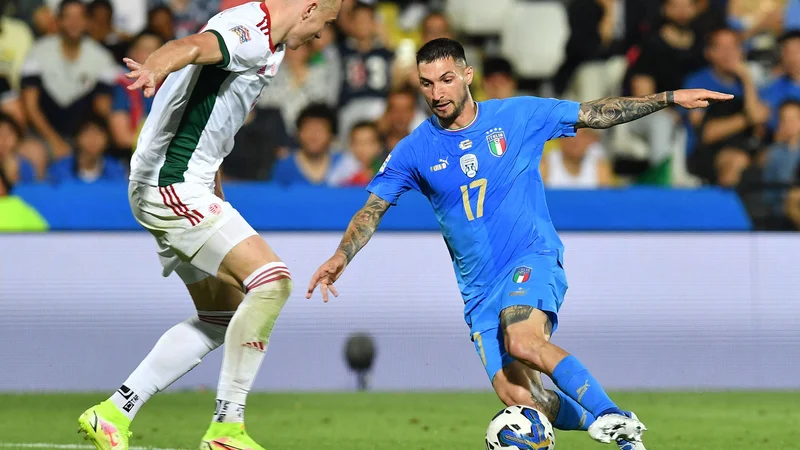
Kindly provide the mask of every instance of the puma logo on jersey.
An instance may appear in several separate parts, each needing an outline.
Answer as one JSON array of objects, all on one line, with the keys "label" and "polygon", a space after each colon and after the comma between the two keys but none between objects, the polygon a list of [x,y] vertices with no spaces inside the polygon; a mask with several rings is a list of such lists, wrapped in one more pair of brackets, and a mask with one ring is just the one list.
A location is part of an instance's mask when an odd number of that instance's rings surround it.
[{"label": "puma logo on jersey", "polygon": [[439,164],[433,166],[429,169],[433,172],[435,172],[446,169],[448,167],[449,163],[448,164],[449,157],[448,157],[444,159],[439,159]]}]

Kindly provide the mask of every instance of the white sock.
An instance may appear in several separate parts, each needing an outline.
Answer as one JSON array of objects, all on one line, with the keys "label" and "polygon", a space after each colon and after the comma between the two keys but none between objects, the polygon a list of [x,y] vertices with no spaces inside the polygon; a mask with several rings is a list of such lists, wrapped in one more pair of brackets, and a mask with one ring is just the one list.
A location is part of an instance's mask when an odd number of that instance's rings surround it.
[{"label": "white sock", "polygon": [[199,364],[203,357],[223,343],[225,336],[226,325],[232,316],[233,312],[198,312],[197,316],[192,317],[165,332],[150,352],[124,383],[122,387],[109,398],[119,408],[122,413],[132,420],[143,404],[156,393],[165,389],[175,381]]},{"label": "white sock", "polygon": [[213,419],[214,422],[233,422],[244,423],[244,413],[245,405],[223,400],[217,399],[215,411]]},{"label": "white sock", "polygon": [[243,282],[247,293],[230,322],[225,338],[226,344],[218,388],[217,400],[227,407],[225,419],[217,421],[233,421],[230,407],[231,403],[242,409],[242,418],[247,395],[252,386],[263,359],[274,324],[292,289],[292,283],[288,269],[283,263],[270,263],[257,270]]}]

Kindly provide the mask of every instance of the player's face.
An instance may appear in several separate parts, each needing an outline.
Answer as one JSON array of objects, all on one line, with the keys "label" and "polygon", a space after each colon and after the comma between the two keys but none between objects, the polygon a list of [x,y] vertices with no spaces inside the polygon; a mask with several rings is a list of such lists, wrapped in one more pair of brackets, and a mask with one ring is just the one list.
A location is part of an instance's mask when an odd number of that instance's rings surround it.
[{"label": "player's face", "polygon": [[419,63],[418,68],[421,89],[431,110],[441,120],[452,120],[458,117],[464,109],[469,96],[469,87],[472,83],[473,71],[471,66],[463,67],[450,58],[446,58],[428,63]]},{"label": "player's face", "polygon": [[296,49],[312,40],[321,38],[323,29],[333,24],[337,17],[341,6],[341,0],[320,0],[309,3],[303,12],[299,24],[289,34],[286,40],[286,44],[289,49]]}]

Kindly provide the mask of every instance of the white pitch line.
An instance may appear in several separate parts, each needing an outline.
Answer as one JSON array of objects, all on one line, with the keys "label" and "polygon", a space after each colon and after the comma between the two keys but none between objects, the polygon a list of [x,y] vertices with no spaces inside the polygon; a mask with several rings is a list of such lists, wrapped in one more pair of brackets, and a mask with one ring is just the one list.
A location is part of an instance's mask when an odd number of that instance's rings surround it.
[{"label": "white pitch line", "polygon": [[[67,444],[36,443],[6,443],[0,442],[0,448],[13,448],[24,449],[32,448],[47,449],[95,449],[95,446],[91,445]],[[134,446],[129,448],[129,450],[180,450],[182,449],[147,447],[140,447]]]}]

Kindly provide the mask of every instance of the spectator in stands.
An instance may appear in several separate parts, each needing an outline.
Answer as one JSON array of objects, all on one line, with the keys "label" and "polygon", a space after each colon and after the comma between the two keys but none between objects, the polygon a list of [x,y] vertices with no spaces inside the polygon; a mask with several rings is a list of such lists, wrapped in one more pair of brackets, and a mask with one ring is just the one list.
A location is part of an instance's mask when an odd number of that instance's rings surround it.
[{"label": "spectator in stands", "polygon": [[431,12],[423,19],[421,29],[422,45],[435,39],[442,38],[454,38],[448,18],[442,12]]},{"label": "spectator in stands", "polygon": [[417,107],[417,92],[409,87],[391,91],[387,98],[385,114],[376,122],[383,137],[385,147],[390,151],[395,147],[400,140],[404,138],[415,128],[427,118]]},{"label": "spectator in stands", "polygon": [[782,6],[783,0],[774,1],[772,0],[729,0],[727,7],[727,21],[728,25],[740,32],[744,42],[749,41],[753,37],[763,33],[771,33],[778,36],[782,31],[784,21],[782,16],[783,10]]},{"label": "spectator in stands", "polygon": [[0,163],[5,169],[5,174],[12,184],[36,182],[37,177],[36,169],[32,163],[19,155],[19,151],[23,137],[22,130],[15,120],[11,117],[5,114],[0,113]]},{"label": "spectator in stands", "polygon": [[131,38],[125,34],[115,29],[114,24],[114,9],[110,0],[93,0],[87,5],[88,21],[88,33],[95,41],[103,45],[113,56],[115,61],[121,61],[125,54],[125,50],[127,46],[127,41]]},{"label": "spectator in stands", "polygon": [[277,159],[288,157],[291,146],[291,140],[286,130],[279,110],[272,108],[254,108],[250,113],[243,126],[236,135],[233,149],[225,160],[222,173],[225,180],[268,180],[275,164]]},{"label": "spectator in stands", "polygon": [[543,156],[540,163],[540,172],[545,185],[549,187],[566,188],[583,188],[588,189],[612,186],[614,182],[613,174],[611,165],[606,158],[606,153],[600,142],[597,132],[590,129],[580,129],[573,138],[559,139],[560,149],[553,149]]},{"label": "spectator in stands", "polygon": [[333,170],[329,178],[329,184],[333,186],[366,186],[376,174],[382,162],[384,153],[380,132],[374,122],[359,122],[352,127],[350,134],[349,151],[344,154],[341,160]]},{"label": "spectator in stands", "polygon": [[571,34],[567,44],[565,61],[554,80],[558,92],[568,91],[569,98],[579,101],[586,101],[619,94],[627,65],[625,55],[631,48],[640,44],[643,33],[651,27],[658,15],[658,0],[573,0],[568,7],[568,12]]},{"label": "spectator in stands", "polygon": [[772,111],[772,116],[768,124],[771,131],[776,129],[778,118],[778,112],[779,106],[788,100],[800,100],[800,30],[785,33],[780,39],[781,47],[781,75],[773,81],[761,91],[761,96],[766,104],[768,104]]},{"label": "spectator in stands", "polygon": [[332,154],[332,144],[334,140],[336,127],[336,119],[335,112],[325,104],[312,104],[302,111],[297,121],[299,149],[288,157],[276,163],[273,169],[271,180],[280,184],[289,185],[322,185],[327,183],[332,170],[339,162],[341,154]]},{"label": "spectator in stands", "polygon": [[[145,98],[142,90],[131,91],[126,88],[134,81],[128,79],[124,73],[120,73],[117,78],[113,90],[113,98],[112,111],[109,118],[109,123],[114,146],[119,151],[121,157],[124,153],[128,155],[134,148],[141,128],[152,107],[153,98]],[[159,48],[163,43],[162,39],[157,35],[151,32],[143,32],[136,36],[132,41],[128,50],[127,56],[135,61],[146,61],[150,54]]]},{"label": "spectator in stands", "polygon": [[74,154],[58,160],[51,165],[48,175],[49,181],[56,183],[73,182],[93,183],[97,181],[123,181],[128,177],[125,167],[118,161],[105,155],[111,141],[109,132],[103,119],[99,117],[90,117],[82,122],[75,137],[76,146]]},{"label": "spectator in stands", "polygon": [[99,44],[84,35],[86,31],[86,6],[79,0],[63,0],[58,12],[60,34],[55,36],[49,36],[39,39],[30,52],[23,67],[22,97],[28,121],[41,138],[47,143],[53,158],[60,158],[70,154],[71,146],[63,136],[74,136],[81,119],[91,112],[107,117],[111,109],[111,88],[119,68],[108,51]]},{"label": "spectator in stands", "polygon": [[[779,108],[779,124],[775,136],[775,143],[771,146],[766,155],[764,166],[763,178],[766,183],[773,184],[792,185],[799,181],[798,172],[800,168],[800,101],[789,100]],[[766,200],[771,203],[775,212],[779,215],[783,212],[785,203],[785,195],[776,194],[775,190],[769,188]]]},{"label": "spectator in stands", "polygon": [[161,5],[153,8],[148,11],[147,30],[160,36],[164,42],[170,41],[176,38],[175,33],[175,17],[172,11],[168,6]]},{"label": "spectator in stands", "polygon": [[511,63],[507,59],[500,57],[486,59],[483,64],[483,77],[482,82],[485,95],[487,99],[504,99],[516,96],[518,95],[517,89],[518,87],[516,78],[513,71]]},{"label": "spectator in stands", "polygon": [[6,78],[9,82],[14,91],[18,91],[20,87],[20,72],[26,55],[30,49],[33,43],[33,35],[29,27],[21,20],[13,18],[5,14],[1,5],[0,7],[0,13],[2,13],[0,20],[0,77]]},{"label": "spectator in stands", "polygon": [[[671,91],[679,89],[688,75],[704,66],[702,45],[691,25],[697,14],[695,0],[662,0],[662,14],[661,25],[643,40],[639,57],[629,70],[630,82],[629,88],[633,96],[645,96],[665,91]],[[653,171],[668,170],[668,163],[674,144],[673,136],[678,117],[673,109],[666,109],[650,115],[642,119],[615,128],[613,145],[617,148],[626,148],[630,143],[640,139],[644,140],[648,149],[650,165]]]},{"label": "spectator in stands", "polygon": [[[710,33],[706,40],[705,57],[709,66],[688,76],[683,87],[688,89],[699,88],[732,94],[738,98],[744,95],[743,79],[739,76],[744,74],[744,80],[748,82],[748,88],[753,89],[753,79],[744,57],[740,35],[735,30],[728,28],[722,28]],[[679,110],[683,116],[687,134],[687,153],[691,153],[697,145],[696,128],[702,125],[706,110],[683,110]],[[732,133],[738,131],[732,129]]]},{"label": "spectator in stands", "polygon": [[312,65],[310,60],[312,49],[309,45],[305,45],[295,50],[288,50],[280,69],[271,84],[269,89],[264,90],[258,104],[260,108],[272,107],[277,108],[281,111],[286,129],[291,135],[295,135],[295,125],[300,112],[312,103],[324,103],[332,107],[336,106],[338,98],[338,86],[331,85],[329,64],[324,60]]},{"label": "spectator in stands", "polygon": [[156,3],[161,3],[161,6],[166,6],[171,10],[174,23],[175,37],[179,39],[199,31],[209,19],[219,12],[220,0],[157,0]]},{"label": "spectator in stands", "polygon": [[45,231],[49,228],[47,223],[39,213],[34,208],[19,197],[12,195],[14,184],[7,175],[6,168],[1,160],[0,162],[0,232],[22,232]]},{"label": "spectator in stands", "polygon": [[689,171],[707,182],[715,183],[727,187],[734,187],[739,184],[743,172],[757,155],[760,145],[760,128],[768,122],[770,114],[769,108],[760,101],[753,77],[746,65],[742,64],[736,70],[735,74],[742,86],[743,95],[723,103],[711,105],[701,119],[697,132],[697,147],[690,156],[688,161]]},{"label": "spectator in stands", "polygon": [[339,102],[340,108],[340,136],[348,136],[350,127],[355,123],[364,120],[377,120],[385,110],[387,96],[391,86],[391,72],[394,53],[382,46],[378,39],[378,26],[374,6],[358,2],[353,8],[351,14],[353,26],[347,39],[340,49],[342,60],[342,83]]}]

